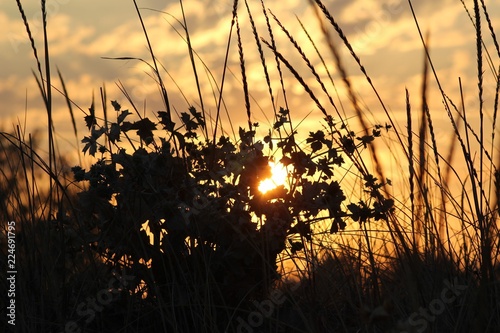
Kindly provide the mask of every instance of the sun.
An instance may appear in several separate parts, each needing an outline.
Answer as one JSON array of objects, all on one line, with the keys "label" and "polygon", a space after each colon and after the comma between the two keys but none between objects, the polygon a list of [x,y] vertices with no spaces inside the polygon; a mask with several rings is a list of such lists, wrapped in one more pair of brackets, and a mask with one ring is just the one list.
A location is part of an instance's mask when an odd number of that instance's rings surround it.
[{"label": "sun", "polygon": [[287,177],[288,173],[286,168],[282,163],[268,162],[271,169],[271,177],[260,182],[260,183],[258,188],[260,192],[264,193],[277,187],[285,184]]}]

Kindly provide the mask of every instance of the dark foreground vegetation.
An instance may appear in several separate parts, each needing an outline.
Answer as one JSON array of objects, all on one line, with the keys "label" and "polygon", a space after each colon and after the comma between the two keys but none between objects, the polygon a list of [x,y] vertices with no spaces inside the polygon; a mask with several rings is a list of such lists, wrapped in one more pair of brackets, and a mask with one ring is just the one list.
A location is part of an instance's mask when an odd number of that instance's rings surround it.
[{"label": "dark foreground vegetation", "polygon": [[[498,104],[500,52],[485,3],[476,1],[467,9],[477,33],[478,108],[466,111],[462,96],[453,101],[438,84],[444,108],[454,133],[450,145],[439,147],[428,102],[427,80],[439,83],[425,42],[422,38],[426,58],[422,77],[421,108],[416,112],[406,91],[407,113],[406,124],[395,123],[343,31],[320,0],[311,1],[323,39],[323,49],[310,37],[308,48],[317,51],[310,56],[262,1],[258,12],[245,2],[234,1],[230,33],[237,45],[227,44],[228,53],[238,51],[247,123],[232,131],[235,115],[230,113],[230,124],[223,124],[225,64],[220,84],[214,87],[217,107],[214,113],[205,108],[199,84],[200,100],[182,111],[170,102],[171,88],[167,85],[136,2],[136,8],[151,54],[150,68],[165,108],[144,116],[122,85],[123,95],[109,101],[103,87],[98,104],[93,100],[83,115],[88,132],[81,140],[83,154],[94,158],[90,168],[66,161],[56,153],[52,115],[53,84],[48,44],[43,45],[43,53],[35,46],[21,2],[17,1],[33,48],[37,69],[35,76],[48,114],[47,142],[23,132],[0,133],[0,210],[2,230],[1,282],[2,326],[22,332],[494,332],[500,331],[499,215],[500,171],[495,125]],[[245,59],[246,52],[257,52],[273,106],[279,93],[284,106],[272,108],[273,124],[264,130],[253,120]],[[347,49],[379,99],[381,112],[387,117],[379,124],[368,120],[340,58],[339,45]],[[283,75],[290,72],[323,117],[322,126],[313,130],[302,128],[289,109]],[[258,186],[272,174],[269,162],[279,162],[289,170],[286,183],[264,193]],[[13,247],[9,231],[15,233],[15,327],[9,324],[10,284],[7,266]],[[388,147],[403,175],[385,174],[382,170],[381,151]],[[191,44],[184,17],[178,21],[193,66],[194,76],[198,76],[196,53]],[[79,119],[60,72],[57,81],[68,105],[68,118],[74,125]],[[298,52],[300,61],[294,64],[274,39],[279,32],[289,39],[288,51]],[[491,75],[496,85],[490,106],[483,97],[485,75]],[[243,47],[242,28],[250,29],[255,38],[254,50]],[[315,77],[317,90],[300,75],[305,67]],[[260,32],[254,24],[256,15],[265,18],[267,30]],[[482,32],[487,30],[495,48],[489,54]],[[331,76],[324,59],[336,65],[336,79]],[[481,115],[479,125],[468,121],[469,113]],[[395,191],[391,179],[404,177],[397,182],[406,192]],[[343,84],[347,96],[332,95]],[[282,83],[278,93],[272,89],[274,80]],[[240,27],[241,17],[248,19],[250,27]],[[342,108],[338,100],[346,98],[351,102]],[[278,79],[271,77],[270,67],[278,73]],[[43,21],[48,19],[42,0]]]}]

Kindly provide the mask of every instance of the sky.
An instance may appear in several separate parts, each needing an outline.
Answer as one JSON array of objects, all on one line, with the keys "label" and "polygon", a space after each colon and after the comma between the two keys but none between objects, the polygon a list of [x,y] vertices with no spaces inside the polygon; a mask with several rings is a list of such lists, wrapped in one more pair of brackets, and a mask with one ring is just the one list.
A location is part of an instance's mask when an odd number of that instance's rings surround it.
[{"label": "sky", "polygon": [[[108,100],[119,100],[125,108],[131,108],[116,84],[122,84],[141,111],[148,115],[163,109],[156,84],[146,64],[132,60],[112,60],[104,58],[130,57],[151,60],[133,1],[117,0],[47,0],[50,59],[54,86],[61,89],[56,70],[61,70],[70,98],[86,112],[94,94],[99,115],[100,88],[105,86]],[[423,61],[423,48],[407,0],[348,0],[324,1],[325,4],[339,24],[366,68],[383,100],[393,116],[404,129],[405,105],[405,88],[409,89],[414,107],[419,108]],[[471,22],[460,0],[422,0],[412,2],[422,30],[429,33],[431,57],[445,91],[459,105],[458,77],[463,81],[467,108],[477,107],[477,78],[475,32]],[[46,117],[42,101],[32,71],[36,69],[36,63],[15,1],[1,1],[0,13],[0,127],[8,132],[18,123],[28,132],[46,128]],[[196,84],[186,45],[175,30],[183,32],[176,19],[182,19],[180,3],[174,0],[137,0],[146,27],[157,58],[168,73],[162,71],[174,108],[179,112],[186,111],[190,105],[200,106]],[[183,4],[193,47],[220,85],[231,19],[232,0],[185,0]],[[278,1],[268,0],[264,3],[288,29],[316,65],[320,63],[299,24],[298,18],[318,44],[335,79],[341,100],[348,106],[348,99],[309,2],[305,0]],[[252,96],[252,120],[267,129],[271,124],[272,108],[246,10],[240,0],[239,11],[249,88]],[[224,95],[229,116],[236,126],[245,126],[246,120],[236,39],[232,37]],[[380,104],[338,38],[334,40],[338,46],[344,64],[365,112],[376,121],[386,123]],[[304,120],[304,131],[314,130],[322,116],[313,103],[285,70],[290,112],[295,119]],[[54,124],[62,150],[73,153],[83,147],[77,147],[64,98],[54,90]],[[277,25],[272,22],[279,49],[296,67],[307,82],[317,89],[314,79]],[[42,61],[43,49],[39,1],[22,1]],[[441,99],[434,88],[429,102],[437,124],[443,124],[443,130],[438,132],[438,139],[449,140],[450,128],[444,130],[447,122]],[[209,115],[214,113],[213,82],[209,79],[201,63],[197,61],[201,89]],[[259,34],[268,39],[259,1],[249,0]],[[273,58],[269,50],[265,50],[278,106],[283,106],[283,96],[279,92]],[[494,27],[500,27],[500,1],[485,0]],[[485,67],[485,97],[491,99],[494,85],[489,68]],[[498,67],[498,60],[488,30],[483,26],[484,41]],[[86,134],[82,111],[75,109],[80,140]],[[473,1],[463,1],[471,13]],[[352,116],[354,111],[347,109],[346,116]]]}]

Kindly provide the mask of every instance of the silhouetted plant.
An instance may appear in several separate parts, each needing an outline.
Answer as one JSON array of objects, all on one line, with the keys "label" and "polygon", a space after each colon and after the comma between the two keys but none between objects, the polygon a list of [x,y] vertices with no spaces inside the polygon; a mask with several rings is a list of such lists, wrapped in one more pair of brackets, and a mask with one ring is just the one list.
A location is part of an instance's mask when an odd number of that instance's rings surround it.
[{"label": "silhouetted plant", "polygon": [[[311,132],[306,145],[299,146],[295,141],[296,133],[282,139],[266,136],[263,142],[255,139],[255,131],[239,130],[239,142],[233,143],[228,137],[220,136],[217,142],[199,139],[197,131],[205,129],[205,118],[193,107],[180,115],[181,126],[174,124],[166,111],[157,111],[157,122],[145,117],[129,123],[130,111],[121,109],[119,102],[112,101],[117,114],[115,122],[99,124],[91,115],[85,118],[91,134],[83,139],[83,152],[101,156],[87,171],[78,166],[73,168],[76,181],[88,181],[88,189],[80,193],[81,219],[87,227],[95,249],[100,255],[113,262],[125,261],[147,286],[147,298],[163,297],[172,307],[183,308],[201,302],[208,297],[231,312],[246,300],[264,296],[277,277],[276,257],[291,243],[295,252],[303,248],[303,242],[312,238],[312,222],[328,218],[332,219],[331,233],[344,229],[348,218],[361,223],[384,218],[392,209],[393,201],[380,196],[378,180],[371,175],[364,175],[367,196],[356,203],[345,203],[346,198],[339,182],[332,179],[335,169],[344,164],[344,155],[359,154],[380,132],[377,127],[369,138],[357,138],[353,132],[335,129],[334,123],[329,123],[328,131]],[[258,188],[261,181],[271,176],[269,162],[280,154],[279,162],[290,168],[288,183],[262,194]],[[281,109],[282,118],[277,120],[273,129],[279,130],[289,116],[287,110]],[[272,148],[276,141],[276,150],[269,155],[265,153],[265,146]],[[122,142],[125,137],[131,144],[130,153]],[[147,222],[151,239],[143,226]],[[300,242],[292,241],[293,236],[299,236]]]}]

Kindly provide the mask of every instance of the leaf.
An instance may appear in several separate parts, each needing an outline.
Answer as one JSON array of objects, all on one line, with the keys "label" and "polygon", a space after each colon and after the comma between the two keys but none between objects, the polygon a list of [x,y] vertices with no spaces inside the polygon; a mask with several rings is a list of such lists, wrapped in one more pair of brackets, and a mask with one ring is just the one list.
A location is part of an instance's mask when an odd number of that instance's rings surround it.
[{"label": "leaf", "polygon": [[85,145],[82,150],[82,151],[84,154],[88,151],[91,156],[95,156],[95,154],[97,150],[97,142],[90,137],[84,137],[81,142],[85,144]]},{"label": "leaf", "polygon": [[205,122],[202,114],[198,112],[197,112],[195,107],[191,106],[189,109],[189,111],[194,118],[195,118],[198,125],[203,127],[205,126]]},{"label": "leaf", "polygon": [[190,132],[197,129],[198,127],[198,123],[195,122],[188,113],[182,112],[181,115],[181,119],[182,123],[186,126],[186,130]]},{"label": "leaf", "polygon": [[95,110],[94,101],[92,101],[92,103],[89,109],[90,114],[84,117],[85,122],[88,129],[91,129],[91,127],[97,124],[95,116]]},{"label": "leaf", "polygon": [[122,132],[126,133],[127,132],[131,129],[132,129],[133,124],[127,121],[126,121],[122,123],[120,127]]},{"label": "leaf", "polygon": [[302,242],[293,241],[289,240],[289,242],[291,246],[291,250],[292,254],[294,254],[299,251],[301,251],[304,247]]},{"label": "leaf", "polygon": [[121,124],[128,115],[133,114],[127,110],[123,110],[125,111],[122,111],[118,117],[117,122],[119,124]]},{"label": "leaf", "polygon": [[306,142],[311,144],[312,151],[313,153],[321,149],[324,143],[325,144],[331,146],[331,141],[325,139],[325,135],[323,131],[319,130],[314,133],[312,132],[311,131],[309,136],[306,140]]},{"label": "leaf", "polygon": [[330,234],[331,234],[339,232],[339,230],[344,230],[346,226],[346,224],[342,218],[338,217],[336,217],[332,223],[330,230]]},{"label": "leaf", "polygon": [[184,137],[181,133],[177,131],[173,131],[172,134],[178,139],[179,143],[179,147],[182,151],[186,145]]},{"label": "leaf", "polygon": [[347,136],[344,136],[340,139],[342,146],[347,153],[352,154],[353,154],[356,148],[355,144],[353,139]]},{"label": "leaf", "polygon": [[94,156],[97,151],[97,145],[98,145],[97,141],[105,131],[105,128],[102,128],[98,129],[92,129],[90,137],[84,137],[81,142],[86,144],[85,145],[82,151],[85,154],[88,150],[90,155]]},{"label": "leaf", "polygon": [[370,144],[373,140],[374,142],[374,136],[370,135],[365,135],[362,137],[357,137],[357,139],[361,141],[364,147],[365,149],[369,143]]},{"label": "leaf", "polygon": [[265,136],[263,140],[265,140],[263,141],[269,145],[269,149],[272,150],[273,150],[273,146],[272,135],[271,130],[269,130],[268,135]]},{"label": "leaf", "polygon": [[288,117],[289,113],[289,110],[285,109],[282,107],[281,106],[279,112],[280,116],[283,116]]},{"label": "leaf", "polygon": [[75,181],[80,182],[78,181],[83,181],[85,178],[85,170],[79,166],[75,166],[71,168],[72,173],[73,171]]},{"label": "leaf", "polygon": [[333,172],[331,168],[327,159],[325,158],[320,158],[317,164],[318,168],[318,171],[320,171],[324,173],[327,177],[331,177],[333,176]]},{"label": "leaf", "polygon": [[393,205],[394,207],[394,200],[390,198],[382,199],[382,201],[380,202],[375,202],[374,205],[374,216],[375,220],[379,220],[382,219],[387,220],[387,218],[388,214],[394,210]]},{"label": "leaf", "polygon": [[347,207],[351,213],[351,218],[355,221],[357,221],[361,223],[367,221],[372,215],[371,209],[362,201],[360,201],[359,204],[350,203]]},{"label": "leaf", "polygon": [[115,143],[116,141],[120,141],[120,137],[121,131],[120,126],[116,123],[112,123],[109,132],[108,137],[110,141],[110,142]]},{"label": "leaf", "polygon": [[333,180],[327,187],[324,199],[325,199],[330,216],[330,217],[334,217],[345,216],[345,214],[342,210],[342,203],[346,198],[338,182]]},{"label": "leaf", "polygon": [[278,142],[277,147],[281,149],[283,153],[290,153],[292,152],[295,145],[295,139],[293,134],[288,137],[283,139],[282,141]]},{"label": "leaf", "polygon": [[111,101],[111,103],[115,111],[117,111],[117,112],[121,110],[121,106],[116,100],[112,100],[114,101]]},{"label": "leaf", "polygon": [[170,113],[163,111],[158,111],[158,116],[160,119],[160,124],[164,125],[163,126],[163,129],[165,129],[171,132],[173,132],[175,127],[175,124],[171,119]]},{"label": "leaf", "polygon": [[89,130],[92,126],[97,124],[96,120],[94,116],[95,115],[88,115],[84,117],[85,123],[86,121],[86,126],[87,126]]},{"label": "leaf", "polygon": [[281,107],[279,111],[279,114],[277,114],[277,120],[274,125],[273,127],[274,129],[278,129],[284,125],[282,124],[289,122],[288,118],[289,112],[289,111]]},{"label": "leaf", "polygon": [[254,146],[256,150],[261,151],[264,149],[264,144],[263,146],[262,142],[259,141],[255,143]]},{"label": "leaf", "polygon": [[139,136],[146,144],[150,144],[153,140],[153,130],[156,130],[156,125],[147,118],[145,118],[140,120],[133,123],[131,129],[136,129]]},{"label": "leaf", "polygon": [[313,152],[315,152],[321,149],[323,145],[321,142],[317,141],[311,143],[311,148]]}]

